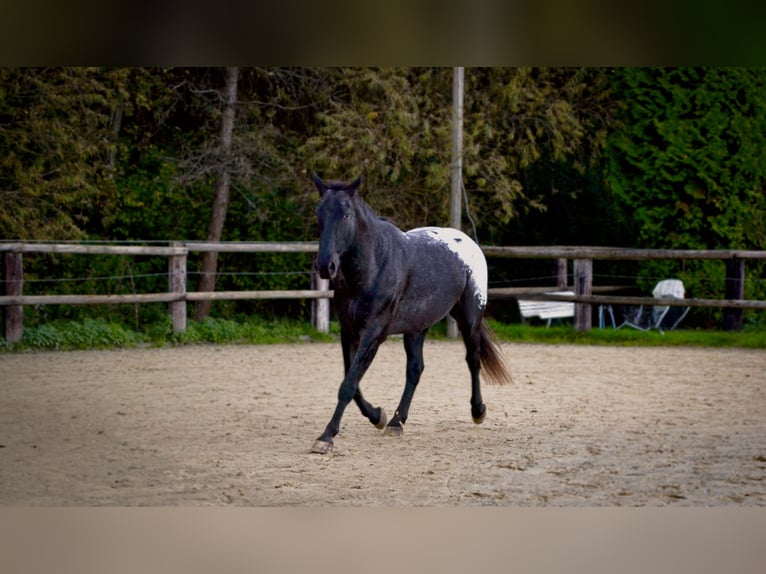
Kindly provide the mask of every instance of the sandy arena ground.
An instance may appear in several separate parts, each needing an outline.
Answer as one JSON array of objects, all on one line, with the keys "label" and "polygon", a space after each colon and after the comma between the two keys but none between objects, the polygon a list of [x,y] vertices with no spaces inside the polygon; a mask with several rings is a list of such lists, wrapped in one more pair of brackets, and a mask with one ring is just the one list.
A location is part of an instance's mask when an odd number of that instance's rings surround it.
[{"label": "sandy arena ground", "polygon": [[[180,348],[10,354],[0,355],[0,505],[156,506],[161,505],[344,506],[555,506],[766,505],[766,350],[675,348],[624,348],[503,344],[515,384],[482,387],[489,414],[483,425],[474,425],[470,416],[468,375],[461,342],[426,342],[426,367],[402,438],[385,437],[362,417],[353,403],[347,409],[333,456],[310,454],[309,449],[330,418],[343,369],[339,343],[260,346],[189,346]],[[404,384],[404,352],[400,341],[391,339],[383,346],[361,385],[367,399],[393,413]]]}]

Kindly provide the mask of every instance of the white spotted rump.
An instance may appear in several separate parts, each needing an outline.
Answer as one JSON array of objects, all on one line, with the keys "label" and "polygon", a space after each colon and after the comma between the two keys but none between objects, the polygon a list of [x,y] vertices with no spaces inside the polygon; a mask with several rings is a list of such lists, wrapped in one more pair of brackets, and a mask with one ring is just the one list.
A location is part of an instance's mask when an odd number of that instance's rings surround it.
[{"label": "white spotted rump", "polygon": [[473,240],[460,230],[452,228],[436,227],[421,227],[405,232],[408,237],[416,236],[425,237],[433,241],[437,241],[447,247],[458,256],[467,269],[470,278],[473,283],[477,299],[480,307],[485,308],[487,300],[487,294],[488,276],[486,260],[480,248]]}]

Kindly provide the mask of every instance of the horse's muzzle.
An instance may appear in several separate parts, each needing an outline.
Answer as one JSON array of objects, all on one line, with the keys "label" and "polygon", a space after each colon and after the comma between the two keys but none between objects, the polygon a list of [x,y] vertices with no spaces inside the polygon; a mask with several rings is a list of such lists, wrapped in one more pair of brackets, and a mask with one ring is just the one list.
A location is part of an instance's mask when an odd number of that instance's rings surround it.
[{"label": "horse's muzzle", "polygon": [[339,268],[339,261],[335,258],[330,258],[324,262],[324,260],[320,261],[318,259],[316,266],[318,271],[321,278],[330,280],[334,279],[337,275]]}]

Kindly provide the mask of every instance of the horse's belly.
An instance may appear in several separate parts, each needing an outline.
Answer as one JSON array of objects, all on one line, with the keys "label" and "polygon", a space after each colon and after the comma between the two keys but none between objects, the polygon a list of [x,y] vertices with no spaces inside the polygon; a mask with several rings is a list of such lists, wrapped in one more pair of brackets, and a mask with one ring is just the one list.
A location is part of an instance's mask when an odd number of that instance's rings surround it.
[{"label": "horse's belly", "polygon": [[456,281],[451,286],[443,283],[439,286],[423,284],[422,288],[409,290],[400,300],[387,334],[393,334],[423,331],[446,316],[459,299],[464,289],[464,284]]}]

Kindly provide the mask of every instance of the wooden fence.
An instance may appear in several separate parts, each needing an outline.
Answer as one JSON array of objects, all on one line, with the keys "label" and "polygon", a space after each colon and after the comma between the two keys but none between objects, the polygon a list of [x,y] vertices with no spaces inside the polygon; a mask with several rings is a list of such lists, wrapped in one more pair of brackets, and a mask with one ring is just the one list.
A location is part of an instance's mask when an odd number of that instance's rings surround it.
[{"label": "wooden fence", "polygon": [[[174,331],[181,332],[186,330],[187,302],[204,300],[282,299],[293,298],[315,300],[313,320],[318,330],[326,332],[329,325],[329,300],[333,294],[327,282],[314,276],[311,289],[302,290],[187,292],[187,257],[189,253],[211,251],[235,253],[315,253],[319,248],[317,242],[250,242],[225,243],[179,242],[164,246],[89,244],[19,243],[0,243],[0,252],[4,252],[5,274],[5,295],[0,296],[0,306],[5,306],[5,337],[8,342],[20,341],[23,333],[23,305],[133,304],[156,302],[168,303]],[[667,250],[556,246],[548,247],[518,247],[484,246],[483,251],[489,257],[558,260],[560,269],[566,270],[566,259],[574,260],[573,285],[489,289],[489,297],[494,299],[511,298],[570,301],[575,303],[574,327],[580,332],[592,328],[592,305],[651,305],[657,301],[650,297],[628,297],[593,294],[613,289],[593,285],[593,260],[712,259],[725,261],[727,271],[726,288],[723,299],[703,299],[663,300],[663,305],[679,305],[691,307],[718,307],[730,310],[725,318],[725,329],[735,329],[741,326],[741,309],[766,309],[766,301],[744,300],[745,261],[751,259],[766,259],[766,251],[722,250]],[[23,253],[136,255],[168,257],[168,291],[161,293],[110,295],[23,295]],[[574,295],[556,295],[546,292],[563,288],[572,291]]]},{"label": "wooden fence", "polygon": [[[655,305],[657,300],[652,297],[625,297],[594,294],[592,266],[594,260],[653,260],[664,259],[687,260],[722,260],[726,266],[725,294],[723,299],[710,299],[688,298],[675,301],[663,298],[662,305],[693,307],[716,307],[725,309],[724,328],[728,330],[737,330],[742,327],[742,309],[766,309],[766,301],[744,300],[745,260],[766,259],[766,251],[744,250],[678,250],[567,246],[533,247],[484,246],[483,250],[486,256],[523,258],[574,259],[574,286],[568,290],[575,291],[573,296],[534,293],[524,294],[524,299],[536,299],[575,302],[574,326],[577,331],[589,331],[592,326],[592,305]],[[503,289],[490,290],[490,296],[503,296]],[[509,296],[519,296],[509,292]]]}]

